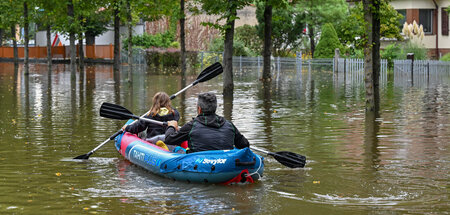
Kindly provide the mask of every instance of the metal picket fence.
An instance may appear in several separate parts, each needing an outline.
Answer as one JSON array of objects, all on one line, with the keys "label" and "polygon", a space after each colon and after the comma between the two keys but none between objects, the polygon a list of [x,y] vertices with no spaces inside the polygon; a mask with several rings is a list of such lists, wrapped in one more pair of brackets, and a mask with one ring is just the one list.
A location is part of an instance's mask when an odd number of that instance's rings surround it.
[{"label": "metal picket fence", "polygon": [[450,73],[450,62],[431,60],[415,60],[414,62],[411,60],[394,60],[394,84],[400,86],[428,86],[431,84],[433,85],[441,83],[445,81],[449,81]]},{"label": "metal picket fence", "polygon": [[[358,83],[364,83],[365,74],[364,69],[364,59],[355,59],[339,58],[336,65],[334,65],[334,70],[337,73],[333,75],[338,79],[343,79],[343,82],[347,84]],[[380,84],[383,85],[387,84],[388,63],[386,59],[381,59],[380,76]]]}]

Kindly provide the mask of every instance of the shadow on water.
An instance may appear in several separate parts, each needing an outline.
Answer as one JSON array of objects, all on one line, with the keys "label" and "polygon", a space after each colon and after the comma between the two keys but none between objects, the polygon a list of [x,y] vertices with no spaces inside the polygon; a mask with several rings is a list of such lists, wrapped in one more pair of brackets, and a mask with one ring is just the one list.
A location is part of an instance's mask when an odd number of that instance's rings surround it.
[{"label": "shadow on water", "polygon": [[273,111],[272,106],[272,83],[268,82],[270,83],[263,83],[261,90],[262,98],[262,107],[263,115],[264,129],[264,133],[266,136],[267,145],[268,149],[273,150],[274,150],[273,146],[272,133],[272,115]]},{"label": "shadow on water", "polygon": [[230,95],[224,95],[223,98],[223,109],[224,118],[231,121],[233,118],[233,100],[234,96],[233,93],[228,94]]},{"label": "shadow on water", "polygon": [[[375,176],[378,168],[380,164],[379,156],[381,152],[378,150],[379,142],[378,136],[380,128],[379,113],[377,112],[370,112],[366,113],[364,122],[365,126],[364,143],[364,148],[365,162],[366,170],[369,171],[368,175]],[[377,180],[375,179],[368,179],[371,180]]]}]

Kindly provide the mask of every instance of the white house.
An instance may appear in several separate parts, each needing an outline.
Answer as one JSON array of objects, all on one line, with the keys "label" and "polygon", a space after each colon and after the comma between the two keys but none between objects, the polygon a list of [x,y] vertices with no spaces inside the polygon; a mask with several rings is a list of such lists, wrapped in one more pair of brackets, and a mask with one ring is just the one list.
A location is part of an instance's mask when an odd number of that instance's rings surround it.
[{"label": "white house", "polygon": [[[114,44],[114,30],[112,26],[107,28],[109,29],[104,33],[100,35],[95,38],[95,44],[98,45],[105,45]],[[36,46],[46,46],[47,44],[46,31],[38,31],[36,34]],[[138,23],[137,25],[133,27],[133,35],[142,35],[144,32],[144,24],[142,23]],[[69,38],[67,35],[63,35],[59,33],[58,34],[59,38],[63,46],[68,46],[70,45]],[[127,37],[128,28],[125,26],[121,26],[120,28],[121,40]],[[51,38],[52,44],[54,40],[56,33],[53,32]],[[76,44],[78,44],[78,41],[76,41]]]}]

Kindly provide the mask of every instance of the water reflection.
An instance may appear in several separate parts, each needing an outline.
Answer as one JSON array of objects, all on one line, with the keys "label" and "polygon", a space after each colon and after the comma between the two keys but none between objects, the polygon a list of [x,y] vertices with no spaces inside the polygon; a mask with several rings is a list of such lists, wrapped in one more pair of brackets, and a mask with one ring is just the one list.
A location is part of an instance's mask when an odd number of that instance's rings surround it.
[{"label": "water reflection", "polygon": [[164,75],[156,75],[146,71],[133,70],[133,83],[125,82],[126,70],[115,73],[109,65],[88,65],[74,77],[65,65],[53,65],[51,73],[45,64],[31,64],[29,77],[24,75],[21,64],[0,63],[0,97],[2,102],[0,120],[0,142],[3,146],[0,152],[0,190],[7,194],[0,198],[0,213],[32,213],[36,211],[68,213],[83,211],[94,213],[198,213],[296,214],[301,207],[303,213],[316,214],[328,213],[339,214],[352,214],[371,213],[374,206],[381,213],[444,213],[448,210],[447,189],[449,169],[447,148],[450,141],[449,121],[450,116],[448,77],[444,76],[440,82],[432,82],[426,87],[407,87],[394,74],[380,90],[380,112],[368,117],[364,111],[364,87],[354,82],[341,82],[333,80],[334,75],[329,68],[304,67],[302,71],[291,69],[277,71],[278,79],[271,84],[265,85],[259,82],[256,68],[246,67],[236,76],[234,97],[222,97],[222,82],[221,77],[202,83],[180,95],[171,102],[182,114],[181,125],[196,115],[197,95],[202,92],[216,92],[219,102],[218,111],[233,122],[252,144],[270,151],[291,151],[306,155],[309,161],[306,169],[288,169],[269,157],[265,157],[266,170],[261,182],[250,186],[225,187],[214,185],[202,185],[174,182],[152,174],[123,160],[111,144],[106,145],[84,163],[63,160],[89,151],[120,128],[125,122],[101,118],[97,113],[102,102],[113,102],[124,106],[137,113],[145,113],[151,104],[151,98],[157,91],[164,91],[171,95],[196,79],[196,74],[180,77],[167,70],[160,71]]},{"label": "water reflection", "polygon": [[232,120],[233,118],[233,101],[234,95],[232,94],[228,95],[224,95],[223,98],[223,112],[224,118],[228,120]]}]

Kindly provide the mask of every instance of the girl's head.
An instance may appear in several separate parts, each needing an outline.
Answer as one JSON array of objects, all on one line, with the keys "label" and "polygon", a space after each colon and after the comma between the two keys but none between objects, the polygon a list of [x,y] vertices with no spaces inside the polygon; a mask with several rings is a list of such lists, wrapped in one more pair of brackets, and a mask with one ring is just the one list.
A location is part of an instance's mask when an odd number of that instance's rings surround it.
[{"label": "girl's head", "polygon": [[172,114],[173,110],[171,106],[171,101],[169,95],[164,92],[159,92],[155,94],[152,100],[152,106],[150,110],[150,114],[153,116],[155,116],[159,112],[161,108],[166,108],[170,111],[168,112]]}]

